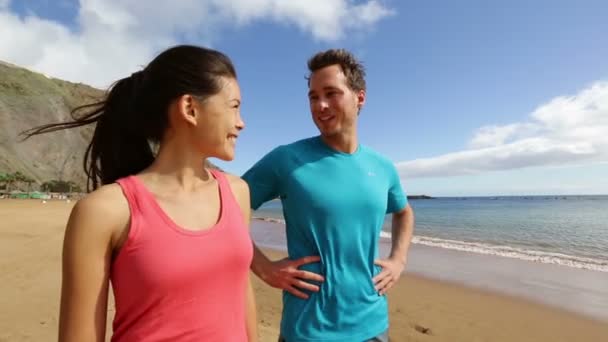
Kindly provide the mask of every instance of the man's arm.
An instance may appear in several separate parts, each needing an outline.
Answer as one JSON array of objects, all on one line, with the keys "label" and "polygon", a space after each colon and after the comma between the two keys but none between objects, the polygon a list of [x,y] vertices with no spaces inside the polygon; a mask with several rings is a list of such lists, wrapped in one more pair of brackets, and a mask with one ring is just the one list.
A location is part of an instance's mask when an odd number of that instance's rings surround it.
[{"label": "man's arm", "polygon": [[406,265],[408,252],[413,234],[414,226],[414,212],[409,204],[399,212],[393,213],[392,226],[392,247],[388,258],[376,260],[375,264],[380,266],[384,269],[373,278],[376,290],[382,295],[386,293],[395,283],[400,277]]},{"label": "man's arm", "polygon": [[[323,277],[315,273],[298,270],[301,265],[321,261],[319,256],[311,256],[293,260],[287,258],[276,261],[270,261],[254,243],[254,254],[251,268],[254,273],[270,286],[287,291],[295,296],[305,299],[309,297],[297,288],[313,291],[319,291],[318,287],[303,280],[323,281]],[[266,155],[244,174],[242,178],[249,184],[251,208],[254,210],[258,208],[264,203],[279,196],[281,192],[281,170],[276,168],[284,164],[284,150],[281,146]]]},{"label": "man's arm", "polygon": [[414,226],[414,213],[409,203],[402,211],[393,214],[392,225],[392,246],[389,259],[394,259],[402,262],[405,266],[407,259],[407,255],[413,234]]}]

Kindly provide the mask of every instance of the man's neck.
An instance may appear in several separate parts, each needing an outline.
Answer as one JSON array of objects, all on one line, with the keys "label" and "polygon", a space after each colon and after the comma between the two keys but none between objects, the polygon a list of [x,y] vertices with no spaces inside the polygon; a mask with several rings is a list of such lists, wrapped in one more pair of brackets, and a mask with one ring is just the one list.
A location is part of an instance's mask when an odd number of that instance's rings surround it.
[{"label": "man's neck", "polygon": [[356,152],[358,148],[358,139],[356,134],[346,135],[341,134],[337,134],[328,137],[321,135],[321,138],[325,144],[335,150],[343,153],[352,154]]}]

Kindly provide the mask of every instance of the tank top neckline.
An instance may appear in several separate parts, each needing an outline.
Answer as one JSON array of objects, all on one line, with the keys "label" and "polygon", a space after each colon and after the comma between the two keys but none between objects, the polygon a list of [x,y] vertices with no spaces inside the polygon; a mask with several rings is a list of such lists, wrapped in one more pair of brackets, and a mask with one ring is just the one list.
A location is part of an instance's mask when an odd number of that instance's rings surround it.
[{"label": "tank top neckline", "polygon": [[178,224],[172,219],[160,205],[154,195],[137,175],[132,175],[130,177],[136,185],[145,195],[148,199],[149,202],[157,213],[170,228],[179,233],[186,235],[196,236],[207,235],[219,230],[223,227],[226,219],[226,214],[225,210],[226,206],[226,194],[223,182],[222,175],[211,169],[208,170],[212,176],[218,183],[218,190],[220,202],[220,213],[216,223],[209,227],[200,229],[200,228],[192,229],[194,228],[185,227]]}]

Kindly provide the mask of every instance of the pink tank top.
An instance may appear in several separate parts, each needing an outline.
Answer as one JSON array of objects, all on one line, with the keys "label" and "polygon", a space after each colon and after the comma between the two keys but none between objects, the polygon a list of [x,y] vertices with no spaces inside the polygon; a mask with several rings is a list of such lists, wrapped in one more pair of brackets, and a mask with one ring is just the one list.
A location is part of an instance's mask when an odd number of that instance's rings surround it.
[{"label": "pink tank top", "polygon": [[211,171],[218,183],[221,200],[221,214],[217,224],[209,229],[198,231],[187,230],[177,225],[160,207],[154,197],[137,177],[131,176],[118,180],[130,207],[131,215],[130,230],[126,241],[113,262],[110,277],[115,297],[116,311],[113,323],[112,342],[163,341],[212,341],[235,342],[247,341],[245,314],[247,279],[253,252],[252,243],[240,208],[233,195],[225,175],[218,171]]}]

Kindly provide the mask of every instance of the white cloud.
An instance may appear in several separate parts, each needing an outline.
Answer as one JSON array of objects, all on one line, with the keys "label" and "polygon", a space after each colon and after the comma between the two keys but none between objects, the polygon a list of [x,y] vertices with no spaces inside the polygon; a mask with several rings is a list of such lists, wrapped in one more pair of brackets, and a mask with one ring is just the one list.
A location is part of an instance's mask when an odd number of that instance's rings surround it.
[{"label": "white cloud", "polygon": [[238,23],[243,24],[259,19],[271,19],[283,23],[295,25],[303,31],[312,33],[315,38],[321,40],[333,41],[343,38],[347,31],[362,29],[367,29],[381,19],[395,14],[394,10],[388,9],[375,0],[371,0],[358,4],[354,4],[351,0],[292,0],[288,1],[280,0],[241,0],[231,1],[217,0],[213,3],[225,17],[236,19]]},{"label": "white cloud", "polygon": [[171,1],[157,0],[80,0],[76,29],[69,28],[60,23],[29,15],[20,17],[8,10],[8,0],[0,0],[0,59],[60,78],[106,87],[114,80],[129,74],[148,62],[155,53],[178,41],[176,37],[183,37],[209,46],[222,28],[247,25],[257,21],[272,21],[282,25],[294,26],[318,40],[333,41],[345,38],[351,32],[368,30],[378,21],[395,13],[375,0],[367,0],[356,3],[351,0],[178,0]]},{"label": "white cloud", "polygon": [[491,147],[505,144],[505,143],[526,137],[531,137],[535,135],[541,127],[539,125],[531,123],[517,123],[501,126],[485,126],[479,129],[469,144],[470,148],[478,148]]},{"label": "white cloud", "polygon": [[394,10],[388,9],[383,6],[377,1],[369,1],[366,3],[354,6],[352,9],[353,18],[351,18],[351,24],[357,25],[364,24],[373,24],[384,17],[390,16],[396,14]]},{"label": "white cloud", "polygon": [[560,96],[539,107],[531,114],[528,122],[517,123],[501,126],[487,126],[479,129],[469,144],[470,148],[466,150],[434,157],[398,163],[397,166],[401,175],[406,178],[423,177],[436,177],[475,174],[492,171],[516,169],[537,166],[571,165],[585,163],[595,163],[608,161],[608,82],[598,82],[574,96]]}]

